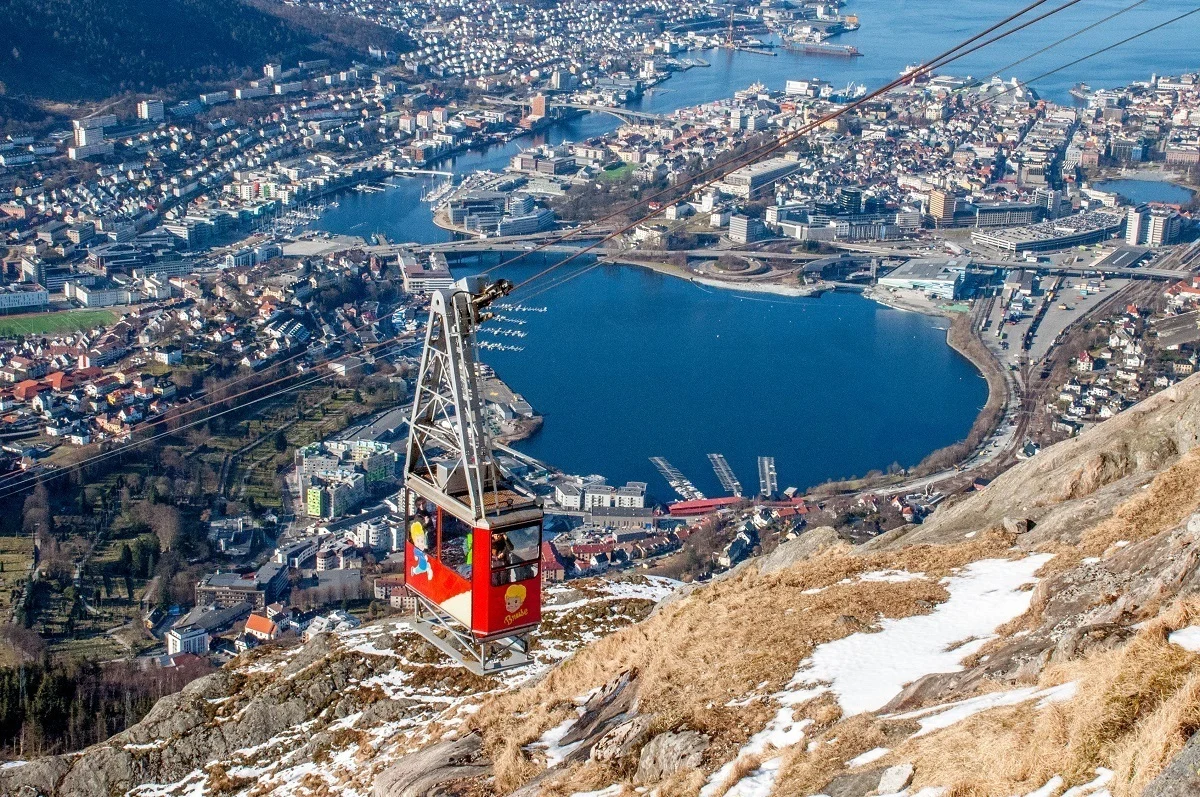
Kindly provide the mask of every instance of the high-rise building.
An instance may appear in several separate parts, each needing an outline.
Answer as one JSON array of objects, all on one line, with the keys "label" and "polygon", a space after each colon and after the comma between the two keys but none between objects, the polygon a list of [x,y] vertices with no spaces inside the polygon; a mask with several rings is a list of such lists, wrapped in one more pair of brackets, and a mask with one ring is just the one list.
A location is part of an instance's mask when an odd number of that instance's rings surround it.
[{"label": "high-rise building", "polygon": [[138,103],[137,112],[139,118],[147,121],[156,122],[162,121],[165,117],[165,107],[163,101],[151,99],[152,100],[144,100]]},{"label": "high-rise building", "polygon": [[838,190],[837,203],[840,211],[849,214],[858,214],[862,212],[862,192],[859,188],[843,187]]},{"label": "high-rise building", "polygon": [[544,94],[539,93],[531,97],[531,108],[530,119],[541,119],[546,117],[547,113],[547,100]]},{"label": "high-rise building", "polygon": [[942,189],[935,189],[930,192],[929,205],[929,216],[939,223],[952,220],[954,216],[956,204],[956,197],[951,193]]},{"label": "high-rise building", "polygon": [[1168,245],[1178,240],[1182,224],[1179,214],[1170,208],[1160,207],[1152,208],[1147,205],[1139,205],[1129,210],[1126,219],[1125,241],[1129,244],[1137,245],[1142,244],[1153,247],[1158,247]]},{"label": "high-rise building", "polygon": [[1157,208],[1151,211],[1146,227],[1146,237],[1145,242],[1148,246],[1157,247],[1168,245],[1178,240],[1182,224],[1179,214],[1167,208]]},{"label": "high-rise building", "polygon": [[1144,241],[1150,210],[1148,205],[1140,205],[1129,209],[1126,218],[1125,239],[1128,244],[1136,245]]}]

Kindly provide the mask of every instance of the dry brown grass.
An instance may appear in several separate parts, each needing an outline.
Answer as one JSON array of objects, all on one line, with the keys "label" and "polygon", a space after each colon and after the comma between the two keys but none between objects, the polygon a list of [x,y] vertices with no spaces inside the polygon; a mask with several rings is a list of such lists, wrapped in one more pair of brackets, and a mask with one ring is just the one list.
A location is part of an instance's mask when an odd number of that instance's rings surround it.
[{"label": "dry brown grass", "polygon": [[[1011,537],[991,532],[965,545],[916,547],[856,556],[846,545],[833,547],[787,570],[763,576],[751,569],[668,606],[650,620],[622,630],[582,650],[533,687],[489,699],[469,723],[483,733],[485,748],[495,763],[498,789],[514,789],[536,774],[538,767],[522,749],[563,719],[573,700],[627,670],[638,670],[639,711],[655,714],[655,730],[686,727],[709,734],[714,742],[706,757],[713,766],[726,762],[775,710],[759,701],[738,708],[726,704],[750,694],[768,694],[782,688],[815,646],[873,626],[881,617],[896,618],[928,612],[948,595],[937,579],[968,563],[985,557],[1010,555]],[[898,583],[853,581],[859,573],[888,568],[927,573],[929,578]]]},{"label": "dry brown grass", "polygon": [[869,750],[886,745],[887,739],[881,722],[872,715],[862,714],[838,723],[816,738],[817,744],[811,752],[803,744],[792,747],[786,756],[773,793],[776,797],[789,797],[816,793],[845,767],[845,762]]},{"label": "dry brown grass", "polygon": [[770,758],[768,753],[762,754],[750,754],[740,755],[734,762],[732,768],[718,788],[717,797],[722,797],[735,785],[745,777],[759,768],[765,759]]},{"label": "dry brown grass", "polygon": [[1038,710],[1034,703],[989,711],[944,730],[911,741],[897,752],[917,766],[917,785],[943,785],[966,797],[1001,797],[1038,788],[1058,773],[1071,785],[1091,781],[1097,766],[1112,768],[1116,774],[1110,789],[1115,797],[1136,797],[1200,726],[1200,657],[1166,641],[1169,631],[1200,621],[1200,597],[1181,601],[1147,625],[1123,648],[1092,653],[1075,661],[1050,666],[1040,681],[1045,685],[1077,681],[1078,693],[1072,700]]},{"label": "dry brown grass", "polygon": [[1077,545],[1060,544],[1045,549],[1058,555],[1047,566],[1046,572],[1060,572],[1076,565],[1085,557],[1102,556],[1118,541],[1138,542],[1182,524],[1200,506],[1200,447],[1196,447],[1185,454],[1174,464],[1154,477],[1144,489],[1139,490],[1116,508],[1112,516],[1086,531]]}]

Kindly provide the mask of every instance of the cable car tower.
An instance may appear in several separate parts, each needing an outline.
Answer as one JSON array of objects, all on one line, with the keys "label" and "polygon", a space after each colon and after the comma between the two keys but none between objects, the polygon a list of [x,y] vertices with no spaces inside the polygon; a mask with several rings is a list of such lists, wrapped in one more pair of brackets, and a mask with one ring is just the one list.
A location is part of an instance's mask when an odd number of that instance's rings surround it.
[{"label": "cable car tower", "polygon": [[541,620],[540,555],[543,512],[532,495],[518,488],[496,463],[485,421],[477,367],[476,328],[491,315],[485,309],[514,288],[506,279],[489,284],[481,277],[469,277],[433,294],[414,398],[400,499],[404,515],[406,588],[418,604],[415,628],[431,643],[476,674],[489,674],[530,663],[529,636]]}]

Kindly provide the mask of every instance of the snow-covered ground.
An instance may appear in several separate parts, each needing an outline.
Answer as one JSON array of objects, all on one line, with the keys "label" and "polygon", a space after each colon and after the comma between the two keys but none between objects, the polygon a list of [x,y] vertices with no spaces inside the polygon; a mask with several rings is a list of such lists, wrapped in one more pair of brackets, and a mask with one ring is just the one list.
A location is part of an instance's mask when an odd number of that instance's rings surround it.
[{"label": "snow-covered ground", "polygon": [[[203,797],[212,793],[214,772],[218,768],[240,785],[222,793],[253,793],[258,797],[287,797],[320,793],[367,797],[375,773],[405,753],[434,739],[454,736],[487,695],[520,687],[544,673],[586,643],[635,622],[679,584],[669,579],[640,576],[616,581],[597,579],[549,586],[545,591],[546,613],[559,621],[578,614],[577,630],[561,634],[554,624],[544,626],[535,643],[535,664],[494,679],[491,691],[446,689],[439,671],[451,682],[462,674],[460,667],[446,659],[429,659],[427,648],[405,618],[396,618],[334,633],[332,650],[373,661],[373,673],[341,691],[363,695],[363,709],[342,717],[330,715],[331,707],[257,745],[242,748],[172,783],[142,785],[130,791],[130,797]],[[304,649],[300,647],[272,652],[232,668],[262,679],[278,672],[277,683],[293,679],[300,673],[283,674],[287,661]],[[555,739],[553,728],[539,743],[549,760],[557,762],[572,748],[558,746],[565,727]],[[382,700],[401,707],[378,718],[366,710]],[[330,742],[314,762],[313,739],[319,735]],[[320,659],[305,669],[308,676],[324,665]],[[226,699],[210,701],[220,712]],[[642,602],[638,607],[631,617],[630,601]],[[145,746],[161,750],[166,744]],[[217,716],[217,723],[232,718]]]},{"label": "snow-covered ground", "polygon": [[[742,756],[761,755],[768,750],[783,751],[801,742],[810,720],[796,721],[794,708],[830,691],[837,699],[845,717],[881,709],[909,684],[928,674],[962,671],[962,661],[986,644],[1000,626],[1028,610],[1036,571],[1052,557],[1041,553],[1015,560],[993,559],[973,562],[942,582],[950,596],[929,614],[880,620],[880,631],[854,634],[816,647],[785,689],[771,697],[780,707],[764,729],[753,736],[735,757],[709,777],[699,797],[716,797]],[[1074,693],[1074,684],[1042,690],[1030,689],[996,693],[903,715],[918,719],[923,734],[947,726],[986,709],[1036,699],[1046,702],[1069,699]],[[768,797],[782,763],[782,755],[771,758],[736,783],[727,793],[736,797]],[[907,581],[924,575],[902,571],[877,571],[860,576],[860,580]],[[864,765],[887,754],[876,749],[854,759],[850,766]]]}]

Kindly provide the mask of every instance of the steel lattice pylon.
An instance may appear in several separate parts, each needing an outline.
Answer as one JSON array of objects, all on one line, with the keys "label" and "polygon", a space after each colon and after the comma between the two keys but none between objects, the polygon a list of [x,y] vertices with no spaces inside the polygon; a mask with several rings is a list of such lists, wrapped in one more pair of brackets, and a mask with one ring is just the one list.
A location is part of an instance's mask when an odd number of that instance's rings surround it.
[{"label": "steel lattice pylon", "polygon": [[453,288],[435,292],[432,297],[424,347],[415,388],[405,468],[405,483],[415,480],[433,489],[439,497],[461,492],[457,487],[465,486],[468,509],[473,519],[481,521],[486,517],[484,494],[496,490],[497,472],[484,419],[477,372],[474,330],[480,321],[480,300],[463,280]]}]

